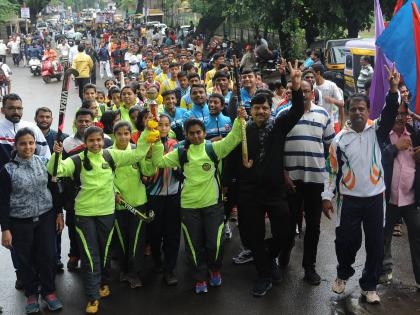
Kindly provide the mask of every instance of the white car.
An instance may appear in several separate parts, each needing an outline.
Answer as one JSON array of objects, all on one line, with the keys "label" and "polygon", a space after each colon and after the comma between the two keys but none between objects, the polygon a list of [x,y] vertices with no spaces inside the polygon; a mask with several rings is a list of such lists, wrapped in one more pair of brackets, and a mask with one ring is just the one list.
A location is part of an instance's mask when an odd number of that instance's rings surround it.
[{"label": "white car", "polygon": [[46,22],[41,21],[36,24],[36,29],[40,32],[48,31],[48,26]]},{"label": "white car", "polygon": [[161,31],[161,33],[164,37],[165,35],[165,30],[168,28],[166,24],[162,23],[160,23],[156,25]]},{"label": "white car", "polygon": [[[184,36],[188,35],[189,31],[190,25],[182,25],[181,27],[180,25],[180,30],[181,34],[185,35]],[[194,30],[195,32],[195,28],[194,26]]]}]

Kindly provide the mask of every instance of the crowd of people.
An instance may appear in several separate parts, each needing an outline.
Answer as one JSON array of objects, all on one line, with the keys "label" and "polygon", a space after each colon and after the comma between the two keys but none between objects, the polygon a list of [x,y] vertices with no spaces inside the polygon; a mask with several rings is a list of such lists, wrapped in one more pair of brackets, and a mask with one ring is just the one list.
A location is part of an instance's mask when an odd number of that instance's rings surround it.
[{"label": "crowd of people", "polygon": [[[66,269],[71,272],[82,269],[87,300],[86,313],[97,314],[101,299],[110,295],[110,258],[115,257],[119,267],[119,280],[134,289],[142,286],[145,273],[145,255],[151,255],[155,271],[163,274],[163,279],[168,286],[177,285],[176,267],[182,230],[185,242],[185,249],[195,294],[205,294],[209,288],[222,286],[224,242],[232,236],[230,221],[238,221],[242,250],[233,260],[238,264],[254,261],[257,275],[251,294],[260,298],[284,278],[297,233],[302,233],[302,219],[305,223],[302,265],[305,282],[315,286],[322,282],[316,268],[316,262],[322,212],[331,220],[333,212],[337,213],[335,248],[338,262],[337,275],[331,290],[338,294],[344,293],[347,280],[356,272],[352,266],[362,243],[362,225],[365,233],[366,261],[360,282],[361,294],[368,303],[380,303],[376,285],[392,281],[391,239],[394,226],[402,216],[407,226],[415,280],[420,289],[420,213],[418,207],[420,186],[416,163],[420,161],[420,132],[413,121],[420,118],[408,110],[409,94],[396,68],[388,69],[390,87],[381,118],[369,121],[369,68],[358,86],[364,92],[351,95],[345,104],[341,88],[324,77],[325,70],[316,51],[301,65],[279,59],[278,70],[281,79],[267,85],[253,65],[253,48],[249,44],[240,64],[233,64],[223,49],[213,52],[210,63],[203,62],[203,51],[167,45],[165,40],[144,45],[140,36],[127,37],[125,32],[106,30],[96,50],[88,39],[67,43],[63,40],[56,48],[58,56],[67,54],[70,64],[80,74],[74,79],[81,102],[74,118],[72,135],[63,134],[57,140],[57,131],[52,129],[52,108],[41,107],[36,110],[34,123],[22,120],[24,105],[19,95],[10,93],[3,97],[1,111],[4,116],[0,123],[0,223],[2,231],[2,245],[10,250],[16,275],[16,289],[23,289],[27,298],[26,313],[38,313],[40,296],[52,312],[64,307],[55,292],[55,275],[64,268],[61,258],[62,229],[67,225],[70,244]],[[104,89],[96,85],[96,68],[105,80]],[[266,237],[266,222],[270,224],[270,236]],[[240,145],[245,134],[248,147]]]}]

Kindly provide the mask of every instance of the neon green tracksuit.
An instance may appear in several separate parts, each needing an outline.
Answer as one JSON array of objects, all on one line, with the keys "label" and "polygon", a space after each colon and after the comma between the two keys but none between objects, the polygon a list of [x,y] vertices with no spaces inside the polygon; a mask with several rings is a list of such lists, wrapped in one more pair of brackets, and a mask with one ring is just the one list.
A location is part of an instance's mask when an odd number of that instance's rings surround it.
[{"label": "neon green tracksuit", "polygon": [[[145,231],[144,223],[120,205],[117,206],[115,225],[119,244],[117,247],[118,255],[121,271],[127,274],[129,278],[137,277],[138,273],[142,271],[143,248],[145,244]],[[116,190],[126,202],[133,206],[140,211],[147,210],[147,199],[146,188],[141,180],[141,175],[148,176],[154,175],[156,171],[151,162],[143,159],[141,162],[122,167],[116,169],[114,182]],[[128,151],[133,150],[129,143],[125,150]],[[118,150],[115,143],[111,149]]]},{"label": "neon green tracksuit", "polygon": [[[90,301],[100,299],[99,292],[100,285],[108,282],[108,252],[113,233],[115,204],[114,175],[110,166],[103,157],[102,152],[94,153],[87,151],[83,151],[80,155],[82,162],[87,154],[88,159],[89,158],[92,169],[88,171],[82,166],[80,176],[81,187],[75,201],[76,229],[82,250],[82,263],[85,270],[87,271],[84,278],[85,282],[85,288],[87,296]],[[117,150],[109,150],[117,169],[120,167],[129,166],[144,159],[150,146],[147,142],[141,141],[136,149],[127,151]],[[60,156],[58,168],[58,177],[72,177],[75,170],[75,166],[72,159],[61,160]],[[51,174],[56,156],[54,153],[52,158],[48,164],[48,170]],[[149,131],[142,133],[142,137],[147,137]]]},{"label": "neon green tracksuit", "polygon": [[[184,166],[184,182],[181,194],[181,225],[185,237],[188,258],[192,267],[193,277],[197,282],[206,280],[208,270],[220,270],[222,264],[223,244],[224,211],[222,206],[218,204],[219,194],[219,185],[215,176],[215,165],[205,151],[205,141],[201,144],[197,145],[191,144],[186,152],[188,161]],[[235,120],[232,130],[224,139],[212,143],[214,151],[219,160],[227,156],[239,143],[241,139],[241,134],[239,121]],[[154,165],[160,168],[171,168],[180,167],[177,149],[163,156],[163,147],[162,143],[156,143],[153,148],[152,160]]]}]

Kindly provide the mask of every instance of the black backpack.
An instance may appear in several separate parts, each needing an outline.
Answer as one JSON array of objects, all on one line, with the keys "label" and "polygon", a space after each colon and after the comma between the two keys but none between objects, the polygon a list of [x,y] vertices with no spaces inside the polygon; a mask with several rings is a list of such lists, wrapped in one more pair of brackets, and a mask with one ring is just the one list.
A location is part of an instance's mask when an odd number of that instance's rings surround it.
[{"label": "black backpack", "polygon": [[[215,172],[214,175],[216,179],[218,185],[219,191],[219,203],[222,199],[222,191],[221,182],[218,165],[219,165],[219,161],[217,156],[213,149],[212,142],[208,140],[206,140],[205,146],[205,150],[207,155],[211,160],[214,164],[215,168]],[[187,154],[187,150],[185,147],[185,141],[180,141],[177,148],[178,152],[178,157],[180,165],[181,171],[181,173],[180,186],[185,178],[183,174],[184,170],[184,166],[188,161]]]},{"label": "black backpack", "polygon": [[[80,189],[81,184],[80,177],[82,166],[82,162],[81,158],[79,154],[77,154],[70,157],[73,161],[75,168],[73,175],[73,182],[77,192],[78,193]],[[109,151],[110,150],[104,149],[103,152],[103,157],[107,163],[108,163],[111,168],[113,173],[115,173],[116,166],[114,161]]]}]

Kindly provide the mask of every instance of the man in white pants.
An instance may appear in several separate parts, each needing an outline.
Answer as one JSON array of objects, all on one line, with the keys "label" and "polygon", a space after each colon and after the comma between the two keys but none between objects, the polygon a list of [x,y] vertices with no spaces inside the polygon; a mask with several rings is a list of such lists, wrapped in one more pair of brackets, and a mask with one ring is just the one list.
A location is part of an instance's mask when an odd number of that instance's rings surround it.
[{"label": "man in white pants", "polygon": [[112,78],[114,76],[113,75],[110,68],[110,54],[106,43],[102,43],[99,50],[98,51],[98,55],[100,62],[100,78],[103,79],[104,77],[104,69],[106,72],[106,74],[108,78]]}]

